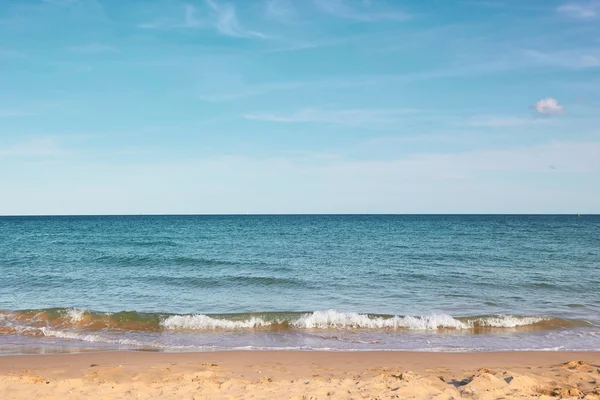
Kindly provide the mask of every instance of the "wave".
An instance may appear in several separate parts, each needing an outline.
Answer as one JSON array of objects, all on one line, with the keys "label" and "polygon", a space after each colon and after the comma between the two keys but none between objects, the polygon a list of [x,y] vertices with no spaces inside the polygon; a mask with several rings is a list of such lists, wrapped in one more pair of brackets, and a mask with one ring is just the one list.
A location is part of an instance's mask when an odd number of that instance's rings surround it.
[{"label": "wave", "polygon": [[177,315],[166,318],[161,324],[168,330],[226,330],[249,329],[266,327],[281,324],[279,321],[269,321],[259,317],[252,317],[242,320],[230,320],[211,317],[207,315],[200,314],[198,315]]},{"label": "wave", "polygon": [[62,339],[76,340],[88,342],[114,344],[126,346],[145,347],[166,347],[168,346],[158,343],[149,343],[133,339],[112,339],[96,334],[83,334],[75,332],[55,330],[53,330],[46,328],[40,328],[41,333],[45,336],[54,337]]},{"label": "wave", "polygon": [[303,329],[383,329],[389,329],[396,330],[400,329],[415,330],[464,329],[468,329],[468,325],[448,315],[434,315],[417,317],[413,316],[395,316],[391,317],[373,316],[367,314],[349,313],[341,313],[334,310],[327,311],[319,311],[304,315],[297,320],[292,322],[292,326]]},{"label": "wave", "polygon": [[424,316],[382,316],[354,313],[344,313],[333,310],[307,313],[293,319],[277,318],[269,320],[258,317],[252,317],[248,319],[236,320],[217,318],[206,315],[171,316],[162,322],[163,326],[170,330],[213,330],[220,329],[227,330],[272,327],[289,327],[293,329],[327,329],[348,330],[359,329],[382,330],[418,330],[425,331],[448,330],[471,330],[481,328],[511,328],[531,326],[547,321],[553,321],[564,326],[570,325],[567,321],[554,319],[547,317],[525,317],[508,315],[458,319],[444,314]]},{"label": "wave", "polygon": [[231,275],[216,277],[201,277],[169,276],[159,275],[157,276],[146,276],[142,280],[149,282],[167,286],[171,286],[180,287],[184,286],[193,287],[226,287],[238,285],[241,286],[271,286],[275,285],[280,286],[300,286],[307,287],[307,284],[300,280],[289,278],[281,278],[266,276],[238,275]]},{"label": "wave", "polygon": [[226,266],[235,265],[238,263],[228,261],[208,258],[188,257],[177,257],[173,260],[178,264],[191,265],[214,266]]},{"label": "wave", "polygon": [[[198,267],[206,268],[217,267],[231,267],[238,266],[267,267],[271,268],[273,264],[263,262],[253,261],[231,260],[197,256],[172,256],[157,254],[132,254],[105,254],[95,257],[94,261],[103,265],[126,267],[142,266],[146,267],[151,266],[165,266]],[[154,245],[159,246],[154,242],[147,245],[151,247]],[[163,246],[167,246],[166,242],[161,242]],[[169,246],[176,246],[176,244],[169,244]]]},{"label": "wave", "polygon": [[184,331],[227,331],[260,329],[281,330],[338,330],[423,331],[435,332],[458,331],[474,333],[484,333],[496,330],[516,329],[533,330],[556,329],[577,326],[590,326],[589,322],[582,320],[571,320],[542,316],[496,315],[464,317],[455,317],[445,314],[436,314],[420,316],[411,316],[364,314],[352,312],[341,312],[334,310],[307,312],[288,312],[221,314],[189,314],[179,315],[163,313],[144,313],[132,311],[123,311],[114,313],[90,311],[79,309],[56,309],[9,311],[0,311],[0,333],[13,333],[32,334],[44,328],[47,332],[62,331],[92,332],[105,331],[167,331],[171,332]]}]

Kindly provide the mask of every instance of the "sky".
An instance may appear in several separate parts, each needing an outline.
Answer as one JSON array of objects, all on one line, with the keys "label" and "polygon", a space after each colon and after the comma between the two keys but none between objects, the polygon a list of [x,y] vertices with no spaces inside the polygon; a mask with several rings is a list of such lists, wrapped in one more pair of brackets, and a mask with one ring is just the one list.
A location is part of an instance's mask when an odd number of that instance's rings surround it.
[{"label": "sky", "polygon": [[4,0],[0,2],[0,215],[45,214],[389,213],[600,213],[600,0],[192,0]]}]

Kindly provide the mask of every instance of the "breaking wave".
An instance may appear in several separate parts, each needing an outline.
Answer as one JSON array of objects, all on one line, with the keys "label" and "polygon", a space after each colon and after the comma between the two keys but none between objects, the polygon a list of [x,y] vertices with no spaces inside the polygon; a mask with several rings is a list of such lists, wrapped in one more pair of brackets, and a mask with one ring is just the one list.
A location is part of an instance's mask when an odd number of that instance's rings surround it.
[{"label": "breaking wave", "polygon": [[276,321],[267,321],[261,318],[253,317],[243,320],[232,320],[216,318],[201,314],[196,315],[179,315],[171,316],[162,321],[161,323],[163,327],[169,330],[225,330],[248,329],[266,327],[279,323]]},{"label": "breaking wave", "polygon": [[288,327],[294,329],[342,329],[346,330],[359,329],[384,330],[420,330],[424,331],[447,330],[470,330],[478,328],[513,328],[539,324],[545,321],[552,321],[550,317],[524,317],[508,315],[468,318],[455,318],[449,315],[440,314],[425,316],[382,316],[354,313],[345,313],[332,310],[327,311],[317,311],[290,318],[281,318],[267,319],[253,316],[247,319],[233,320],[213,317],[201,314],[195,315],[171,316],[162,321],[162,325],[168,330],[223,330],[246,329],[270,327]]},{"label": "breaking wave", "polygon": [[406,331],[460,331],[475,333],[488,332],[492,330],[513,329],[539,330],[561,328],[575,326],[589,326],[589,322],[581,320],[570,320],[541,316],[496,315],[488,316],[456,317],[445,314],[436,314],[420,316],[381,315],[350,312],[341,312],[334,310],[307,312],[251,313],[229,314],[192,314],[178,315],[162,313],[144,313],[132,311],[125,311],[113,313],[88,311],[80,309],[43,309],[39,310],[0,311],[0,333],[45,329],[64,331],[73,330],[86,332],[103,331],[226,331],[258,329],[297,330],[377,330]]}]

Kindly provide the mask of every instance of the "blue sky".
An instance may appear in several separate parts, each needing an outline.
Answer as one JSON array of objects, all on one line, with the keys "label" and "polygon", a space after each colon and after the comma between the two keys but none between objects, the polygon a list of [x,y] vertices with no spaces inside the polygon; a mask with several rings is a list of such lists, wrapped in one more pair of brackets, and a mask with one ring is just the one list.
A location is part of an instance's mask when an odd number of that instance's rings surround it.
[{"label": "blue sky", "polygon": [[508,0],[467,1],[379,0],[193,0],[9,0],[0,2],[0,214],[277,213],[600,213],[600,1]]}]

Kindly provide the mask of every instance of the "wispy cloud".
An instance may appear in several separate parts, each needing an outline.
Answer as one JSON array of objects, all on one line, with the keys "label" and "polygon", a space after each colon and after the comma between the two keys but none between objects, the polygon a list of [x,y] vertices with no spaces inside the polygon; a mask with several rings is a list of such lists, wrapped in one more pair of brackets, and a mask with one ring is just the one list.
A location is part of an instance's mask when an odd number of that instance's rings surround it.
[{"label": "wispy cloud", "polygon": [[205,0],[206,3],[212,11],[214,19],[213,25],[218,32],[226,36],[242,38],[242,37],[251,38],[266,38],[267,36],[259,32],[246,29],[242,27],[238,20],[235,7],[233,4],[227,3],[218,3],[212,0]]},{"label": "wispy cloud", "polygon": [[[421,71],[402,74],[385,74],[363,75],[348,77],[337,77],[311,81],[307,81],[276,83],[267,83],[257,86],[242,87],[238,90],[219,93],[203,93],[198,96],[203,101],[220,102],[259,95],[275,91],[283,91],[312,86],[323,88],[334,88],[359,87],[377,85],[412,83],[419,81],[427,81],[454,77],[486,75],[514,69],[514,65],[501,62],[482,64],[464,65],[436,70]],[[278,51],[286,51],[285,48]]]},{"label": "wispy cloud", "polygon": [[374,10],[370,1],[363,1],[358,8],[352,7],[344,0],[314,0],[314,2],[319,9],[333,16],[340,18],[364,22],[370,22],[386,20],[397,21],[406,20],[410,18],[410,14],[395,10]]},{"label": "wispy cloud", "polygon": [[169,21],[163,20],[154,20],[156,21],[140,23],[136,26],[141,29],[164,29],[173,28],[174,26]]},{"label": "wispy cloud", "polygon": [[[378,160],[371,157],[356,159],[315,154],[282,155],[270,157],[232,156],[215,156],[191,160],[180,158],[174,162],[101,166],[101,170],[88,165],[80,166],[76,179],[61,179],[57,204],[73,213],[73,207],[84,204],[86,209],[76,208],[77,213],[158,213],[162,211],[198,213],[197,198],[202,197],[202,212],[219,213],[304,213],[423,212],[466,213],[549,212],[564,212],[574,208],[594,210],[597,191],[593,185],[573,185],[566,192],[560,184],[549,187],[539,180],[540,175],[551,176],[557,172],[552,166],[557,167],[561,174],[572,174],[566,179],[577,178],[593,181],[600,170],[600,142],[565,142],[553,141],[529,146],[514,146],[504,149],[480,149],[458,153],[433,152],[395,157],[389,160]],[[4,210],[30,212],[48,204],[48,199],[32,202],[28,196],[3,198]],[[75,192],[89,183],[89,176],[94,176],[93,191],[73,201]],[[121,201],[112,203],[106,199],[114,198],[114,193],[128,196],[130,208]],[[504,174],[501,180],[491,180],[490,172]],[[178,193],[177,202],[173,202],[173,192]],[[193,179],[198,185],[185,184]],[[173,176],[181,178],[174,181]]]},{"label": "wispy cloud", "polygon": [[[443,68],[395,74],[369,74],[349,76],[329,77],[310,81],[282,82],[263,83],[259,85],[242,85],[236,88],[223,89],[223,91],[199,93],[198,98],[205,101],[216,102],[222,102],[280,91],[293,90],[306,87],[315,87],[321,90],[336,88],[363,87],[373,86],[411,84],[418,82],[468,76],[484,76],[531,67],[531,62],[526,65],[504,61],[495,61],[486,63],[476,64],[463,63]],[[276,49],[264,50],[265,52],[292,51],[291,47]]]},{"label": "wispy cloud", "polygon": [[546,116],[552,116],[561,114],[565,112],[565,108],[559,104],[558,100],[553,98],[544,98],[539,101],[531,107],[539,114]]},{"label": "wispy cloud", "polygon": [[42,139],[36,139],[15,144],[4,147],[0,147],[0,156],[6,157],[15,156],[56,156],[66,153],[57,144],[53,139],[46,138]]},{"label": "wispy cloud", "polygon": [[573,2],[562,5],[557,8],[557,12],[565,15],[570,17],[582,19],[589,19],[597,17],[600,15],[600,0],[592,0],[585,2]]},{"label": "wispy cloud", "polygon": [[69,51],[74,53],[88,55],[92,55],[106,53],[113,53],[119,51],[115,47],[108,45],[100,43],[87,43],[89,44],[78,45],[69,47]]},{"label": "wispy cloud", "polygon": [[185,4],[184,7],[184,21],[182,27],[187,28],[193,28],[198,27],[202,25],[199,20],[197,16],[197,10],[193,5],[189,4]]},{"label": "wispy cloud", "polygon": [[159,19],[146,23],[138,24],[138,28],[145,29],[190,29],[204,27],[205,25],[198,17],[198,10],[193,4],[183,4],[182,10],[180,12],[180,17],[176,19]]},{"label": "wispy cloud", "polygon": [[465,5],[469,5],[482,7],[493,8],[500,8],[505,7],[505,3],[501,1],[478,1],[472,0],[474,1],[462,1],[461,3]]},{"label": "wispy cloud", "polygon": [[198,17],[199,12],[197,7],[191,4],[184,4],[179,18],[173,19],[164,18],[145,23],[139,24],[137,28],[146,29],[158,29],[156,30],[178,29],[214,28],[216,31],[225,36],[240,38],[267,38],[266,34],[244,28],[239,21],[237,15],[235,6],[230,3],[220,3],[214,0],[205,0],[204,3],[208,9],[210,15],[204,20]]},{"label": "wispy cloud", "polygon": [[496,116],[490,115],[488,116],[481,116],[470,118],[466,121],[466,125],[474,127],[497,127],[497,128],[522,126],[547,122],[540,119],[505,116]]},{"label": "wispy cloud", "polygon": [[275,53],[297,51],[307,50],[325,47],[329,47],[338,46],[344,44],[347,40],[343,38],[333,38],[331,39],[326,39],[310,41],[302,41],[294,43],[289,44],[284,46],[268,49],[263,52],[267,53]]},{"label": "wispy cloud", "polygon": [[239,90],[229,92],[206,94],[202,94],[198,97],[202,100],[217,103],[249,97],[256,96],[278,91],[290,90],[313,84],[310,82],[282,82],[280,83],[276,83],[264,84],[256,86],[248,86],[239,88]]},{"label": "wispy cloud", "polygon": [[42,0],[43,3],[61,6],[70,6],[78,3],[80,1],[78,0]]},{"label": "wispy cloud", "polygon": [[595,68],[600,67],[600,52],[597,50],[572,50],[550,53],[533,50],[524,50],[524,54],[532,60],[539,63],[556,66],[576,69]]},{"label": "wispy cloud", "polygon": [[325,123],[347,125],[357,125],[369,123],[379,123],[392,122],[397,120],[399,116],[417,112],[419,110],[409,109],[355,109],[333,110],[307,109],[288,114],[268,113],[262,113],[244,114],[245,119],[281,123]]},{"label": "wispy cloud", "polygon": [[266,0],[265,5],[265,15],[271,19],[280,21],[284,20],[288,20],[293,17],[295,13],[295,9],[290,0]]},{"label": "wispy cloud", "polygon": [[66,13],[64,14],[80,21],[86,19],[92,21],[98,21],[109,22],[110,20],[107,15],[101,0],[43,0],[37,4],[40,4],[44,7],[62,7]]}]

